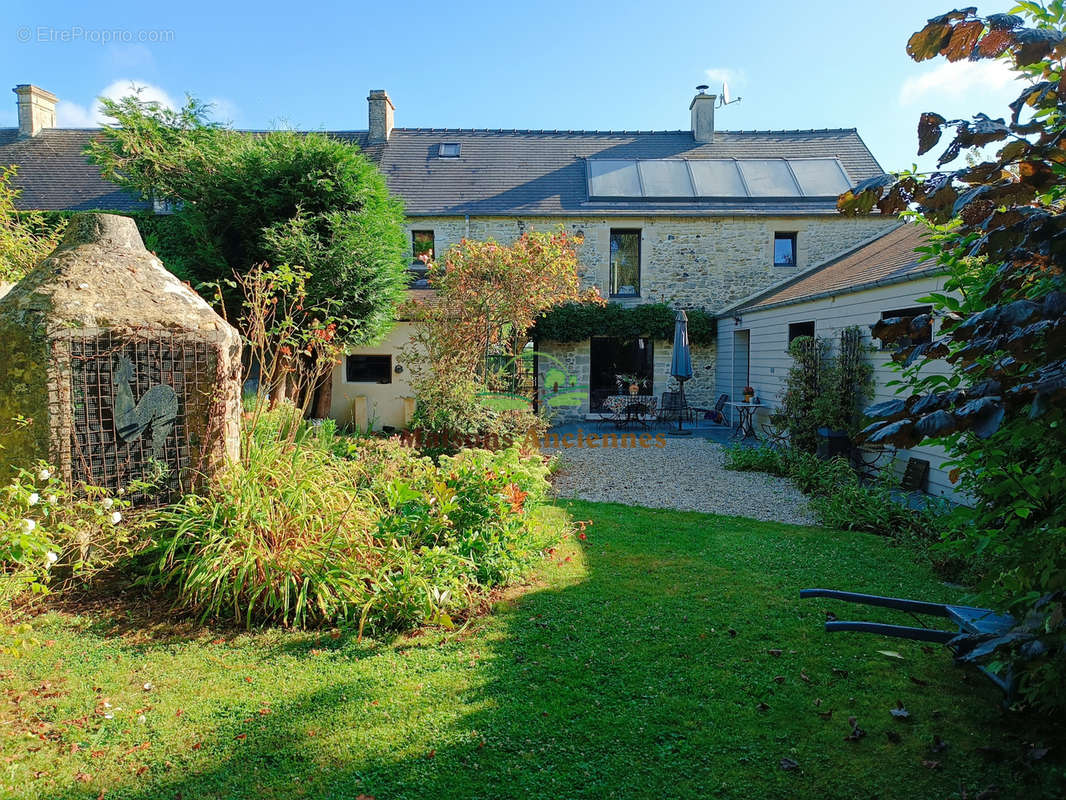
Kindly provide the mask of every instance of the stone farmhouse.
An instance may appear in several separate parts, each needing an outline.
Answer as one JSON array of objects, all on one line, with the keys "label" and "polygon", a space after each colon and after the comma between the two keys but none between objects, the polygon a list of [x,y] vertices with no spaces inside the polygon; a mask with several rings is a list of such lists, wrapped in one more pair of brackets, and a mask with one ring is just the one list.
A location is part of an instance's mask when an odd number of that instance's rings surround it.
[{"label": "stone farmhouse", "polygon": [[[391,190],[404,199],[412,243],[413,286],[420,286],[415,253],[431,248],[439,257],[463,237],[510,242],[525,231],[563,228],[584,238],[578,254],[585,286],[595,286],[610,302],[626,305],[654,302],[715,314],[873,241],[899,225],[894,219],[841,217],[836,211],[836,196],[851,185],[884,172],[855,129],[740,131],[716,130],[716,95],[696,93],[689,107],[689,128],[669,131],[476,130],[395,127],[395,106],[385,90],[369,92],[367,130],[331,133],[360,147],[381,168]],[[81,154],[94,131],[55,128],[55,95],[34,86],[15,87],[20,127],[0,131],[0,165],[17,164],[22,206],[45,210],[75,209],[146,210],[150,205],[103,180]],[[410,332],[402,321],[380,345],[355,351],[335,372],[332,385],[331,415],[345,423],[402,426],[415,406],[400,351]],[[563,419],[582,419],[599,409],[605,397],[616,392],[615,374],[636,372],[649,378],[648,394],[667,390],[671,344],[644,337],[628,340],[594,337],[577,343],[537,342],[537,350],[558,360],[585,394],[581,405],[563,409]],[[685,389],[694,405],[711,405],[718,393],[739,394],[724,374],[717,343],[693,349],[695,376]],[[719,325],[732,353],[732,325]]]}]

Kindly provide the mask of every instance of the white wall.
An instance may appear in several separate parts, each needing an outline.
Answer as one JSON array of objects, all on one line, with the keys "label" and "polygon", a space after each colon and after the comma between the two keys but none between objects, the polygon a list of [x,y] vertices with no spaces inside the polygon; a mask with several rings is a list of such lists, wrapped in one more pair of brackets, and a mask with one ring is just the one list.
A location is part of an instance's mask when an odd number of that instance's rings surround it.
[{"label": "white wall", "polygon": [[[739,325],[733,315],[718,320],[718,394],[727,393],[731,401],[738,400],[743,385],[734,385],[734,331],[748,331],[750,338],[750,382],[768,411],[759,412],[761,419],[780,402],[788,372],[793,362],[787,351],[788,327],[790,323],[814,321],[816,336],[839,340],[839,334],[845,327],[858,326],[864,333],[865,342],[871,343],[869,326],[878,320],[884,311],[919,305],[918,299],[934,291],[942,291],[945,276],[936,276],[764,310],[739,312]],[[929,493],[959,502],[967,500],[951,483],[946,471],[939,467],[947,457],[942,448],[924,445],[897,452],[896,469],[901,470],[911,455],[930,460]],[[871,403],[895,398],[894,388],[884,385],[899,376],[889,366],[890,352],[877,350],[869,354],[874,370],[875,395]],[[946,362],[937,362],[925,368],[925,374],[950,372]],[[876,347],[880,340],[871,340]]]},{"label": "white wall", "polygon": [[409,381],[410,371],[400,351],[409,343],[413,328],[409,322],[398,322],[382,342],[375,346],[355,349],[352,353],[374,355],[391,355],[393,369],[398,365],[405,367],[400,374],[392,373],[392,383],[384,384],[360,382],[347,383],[344,361],[334,368],[332,379],[331,417],[343,425],[354,425],[353,408],[356,398],[361,396],[366,398],[368,419],[376,430],[386,424],[400,429],[405,424],[403,398],[414,396]]}]

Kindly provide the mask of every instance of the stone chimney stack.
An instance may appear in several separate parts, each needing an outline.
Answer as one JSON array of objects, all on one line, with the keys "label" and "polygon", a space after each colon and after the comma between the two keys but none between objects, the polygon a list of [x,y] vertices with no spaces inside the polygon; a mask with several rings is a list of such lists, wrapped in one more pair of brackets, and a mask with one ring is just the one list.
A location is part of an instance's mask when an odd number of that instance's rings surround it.
[{"label": "stone chimney stack", "polygon": [[33,85],[24,84],[16,86],[13,90],[17,96],[19,131],[19,137],[30,137],[38,135],[42,129],[56,127],[56,106],[58,98],[52,93]]},{"label": "stone chimney stack", "polygon": [[717,96],[700,91],[694,98],[690,104],[691,120],[691,129],[696,142],[706,143],[713,142],[714,136],[714,109]]},{"label": "stone chimney stack", "polygon": [[368,97],[369,113],[369,132],[368,143],[373,144],[381,144],[388,141],[394,126],[393,120],[394,106],[385,90],[371,90]]}]

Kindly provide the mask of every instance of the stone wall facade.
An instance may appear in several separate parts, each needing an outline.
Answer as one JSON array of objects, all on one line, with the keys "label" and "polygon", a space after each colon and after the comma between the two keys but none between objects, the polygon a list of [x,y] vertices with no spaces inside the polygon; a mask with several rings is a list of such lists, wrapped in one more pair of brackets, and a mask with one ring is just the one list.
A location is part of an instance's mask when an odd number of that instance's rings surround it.
[{"label": "stone wall facade", "polygon": [[[578,250],[579,270],[584,287],[595,287],[607,298],[610,284],[610,235],[612,229],[641,230],[641,296],[614,300],[628,305],[661,301],[677,307],[698,308],[713,313],[819,263],[851,249],[898,224],[894,219],[831,217],[640,217],[612,218],[589,216],[560,219],[545,217],[418,217],[408,219],[408,231],[433,231],[435,257],[442,260],[449,248],[464,238],[510,243],[525,232],[557,230],[561,223],[568,233],[584,237]],[[590,341],[572,343],[538,342],[539,351],[558,359],[577,386],[586,387],[586,399],[580,407],[564,406],[554,409],[553,422],[583,421],[590,412],[587,397],[590,375]],[[711,408],[716,400],[715,345],[693,348],[694,378],[686,384],[686,396],[692,405]],[[658,397],[669,388],[670,341],[654,341],[653,391]],[[773,266],[774,234],[796,233],[797,265],[789,268]]]},{"label": "stone wall facade", "polygon": [[[641,230],[641,297],[618,299],[618,303],[663,302],[687,308],[702,308],[712,313],[830,258],[847,251],[899,223],[891,218],[829,216],[815,217],[628,217],[624,218],[586,217],[551,218],[547,217],[504,218],[422,217],[408,219],[408,230],[433,230],[435,257],[442,259],[449,247],[464,237],[481,240],[491,238],[507,244],[526,232],[556,230],[561,223],[568,233],[582,235],[585,241],[577,251],[583,285],[597,287],[606,298],[609,288],[610,233],[612,229]],[[776,232],[797,234],[797,264],[794,268],[773,266],[773,241]]]}]

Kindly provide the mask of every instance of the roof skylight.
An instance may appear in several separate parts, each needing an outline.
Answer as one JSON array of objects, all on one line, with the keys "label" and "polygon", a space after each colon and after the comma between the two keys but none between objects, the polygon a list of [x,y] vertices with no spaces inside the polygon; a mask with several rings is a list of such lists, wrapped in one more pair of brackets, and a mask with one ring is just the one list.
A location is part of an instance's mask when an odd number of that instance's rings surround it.
[{"label": "roof skylight", "polygon": [[589,158],[587,162],[588,195],[595,198],[636,199],[834,197],[850,188],[851,182],[837,158],[692,159],[605,159]]},{"label": "roof skylight", "polygon": [[461,143],[440,143],[438,150],[438,158],[459,158],[461,154]]}]

